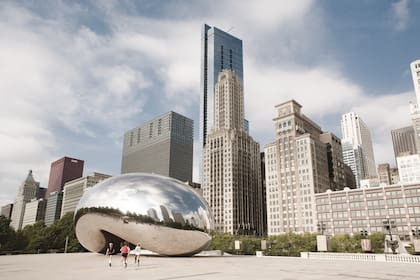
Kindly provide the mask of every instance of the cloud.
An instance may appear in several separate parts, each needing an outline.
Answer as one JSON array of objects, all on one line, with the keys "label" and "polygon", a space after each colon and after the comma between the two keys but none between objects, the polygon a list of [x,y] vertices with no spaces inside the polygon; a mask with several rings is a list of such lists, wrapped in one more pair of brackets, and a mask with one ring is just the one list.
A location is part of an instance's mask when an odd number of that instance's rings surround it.
[{"label": "cloud", "polygon": [[409,20],[410,22],[409,0],[399,0],[399,1],[392,3],[392,8],[391,6],[393,21],[395,25],[394,27],[396,31],[404,31],[408,26]]},{"label": "cloud", "polygon": [[[381,154],[393,155],[386,129],[404,122],[404,100],[410,93],[390,93],[378,99],[366,94],[365,89],[350,78],[351,74],[330,54],[335,52],[325,44],[329,39],[321,7],[313,1],[305,0],[281,4],[277,1],[218,1],[210,2],[169,2],[161,4],[125,1],[94,1],[81,4],[63,1],[51,1],[44,5],[35,5],[30,3],[0,2],[0,94],[2,98],[0,114],[0,146],[5,147],[0,154],[0,185],[5,186],[0,196],[0,203],[12,201],[29,168],[34,170],[34,176],[46,187],[51,161],[70,153],[86,161],[87,170],[118,174],[123,132],[166,111],[174,110],[194,119],[197,137],[199,124],[198,117],[200,73],[200,39],[201,25],[206,22],[227,30],[244,41],[245,65],[244,69],[246,116],[250,121],[252,135],[263,145],[274,140],[273,118],[275,105],[292,98],[302,104],[304,114],[318,122],[325,131],[337,127],[342,113],[352,110],[357,111],[374,132],[374,140]],[[408,1],[402,1],[392,5],[398,20],[405,29],[409,16],[407,9]],[[394,108],[389,104],[399,104],[392,121],[383,116],[388,113],[380,108]],[[194,148],[194,178],[198,176],[197,139]]]}]

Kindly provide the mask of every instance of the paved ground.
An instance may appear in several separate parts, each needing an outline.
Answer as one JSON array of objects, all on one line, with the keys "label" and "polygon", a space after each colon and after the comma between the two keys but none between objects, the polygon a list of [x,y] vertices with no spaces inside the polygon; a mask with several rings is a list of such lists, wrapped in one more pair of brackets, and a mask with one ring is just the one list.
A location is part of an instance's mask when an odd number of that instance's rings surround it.
[{"label": "paved ground", "polygon": [[280,257],[233,256],[229,257],[197,257],[187,258],[141,257],[141,266],[137,267],[132,256],[126,269],[121,266],[119,255],[114,258],[112,268],[108,267],[107,258],[102,255],[90,253],[78,253],[76,254],[51,254],[8,256],[0,256],[0,279],[25,280],[32,279],[55,280],[53,279],[67,280],[98,279],[102,280],[111,279],[127,280],[134,279],[157,279],[161,280],[184,279],[238,279],[242,280],[253,279],[320,279],[324,280],[331,279],[337,280],[348,279],[391,280],[420,279],[420,264],[374,263],[347,261],[340,261],[332,262],[320,260]]}]

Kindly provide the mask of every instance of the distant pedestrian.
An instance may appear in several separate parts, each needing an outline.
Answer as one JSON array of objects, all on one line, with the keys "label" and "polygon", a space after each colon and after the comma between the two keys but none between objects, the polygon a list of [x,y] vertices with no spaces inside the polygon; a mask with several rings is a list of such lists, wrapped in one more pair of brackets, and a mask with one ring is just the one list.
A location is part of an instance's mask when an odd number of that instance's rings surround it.
[{"label": "distant pedestrian", "polygon": [[109,267],[113,266],[112,265],[112,257],[115,253],[115,249],[113,245],[113,243],[109,243],[108,247],[106,251],[106,255],[109,256]]},{"label": "distant pedestrian", "polygon": [[125,268],[127,267],[127,257],[129,253],[130,249],[128,245],[128,242],[125,241],[123,244],[123,245],[120,250],[122,257],[122,261]]},{"label": "distant pedestrian", "polygon": [[135,256],[135,265],[136,263],[138,267],[140,264],[140,260],[141,248],[140,243],[138,243],[134,250],[133,251],[133,252]]}]

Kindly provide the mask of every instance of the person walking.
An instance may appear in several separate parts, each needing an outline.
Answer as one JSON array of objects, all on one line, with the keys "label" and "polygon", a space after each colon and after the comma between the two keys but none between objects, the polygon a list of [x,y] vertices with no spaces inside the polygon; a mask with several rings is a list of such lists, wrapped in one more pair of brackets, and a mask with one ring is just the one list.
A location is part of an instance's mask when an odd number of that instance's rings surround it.
[{"label": "person walking", "polygon": [[106,255],[109,256],[109,267],[113,266],[112,265],[112,257],[115,253],[115,249],[113,245],[113,243],[109,243],[106,251]]},{"label": "person walking", "polygon": [[140,260],[141,248],[140,243],[138,243],[134,250],[133,251],[134,255],[135,253],[135,265],[136,263],[138,267],[140,264]]},{"label": "person walking", "polygon": [[125,241],[123,244],[123,245],[120,250],[122,257],[123,264],[126,269],[127,267],[127,257],[129,253],[130,249],[128,245],[128,242]]}]

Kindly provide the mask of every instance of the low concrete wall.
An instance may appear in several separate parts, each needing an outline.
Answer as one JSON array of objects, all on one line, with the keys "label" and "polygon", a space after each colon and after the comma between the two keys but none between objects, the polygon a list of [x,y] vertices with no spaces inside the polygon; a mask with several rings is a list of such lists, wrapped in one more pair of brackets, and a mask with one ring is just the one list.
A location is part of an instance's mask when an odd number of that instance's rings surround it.
[{"label": "low concrete wall", "polygon": [[307,252],[301,252],[301,258],[310,259],[336,260],[351,260],[355,261],[376,262],[386,262],[409,263],[413,263],[420,264],[420,256],[407,255],[395,254],[396,255],[390,254],[368,254],[346,253],[329,253]]}]

